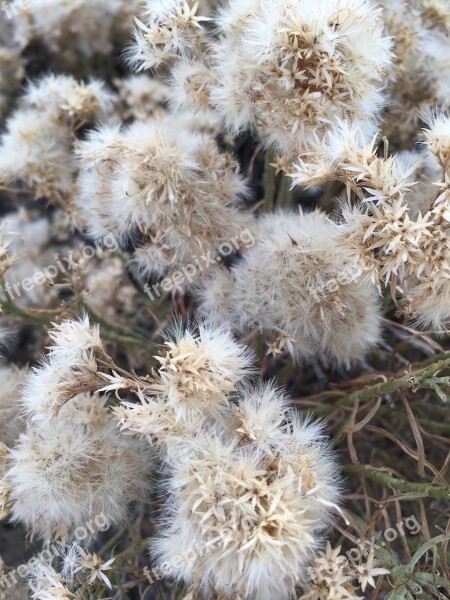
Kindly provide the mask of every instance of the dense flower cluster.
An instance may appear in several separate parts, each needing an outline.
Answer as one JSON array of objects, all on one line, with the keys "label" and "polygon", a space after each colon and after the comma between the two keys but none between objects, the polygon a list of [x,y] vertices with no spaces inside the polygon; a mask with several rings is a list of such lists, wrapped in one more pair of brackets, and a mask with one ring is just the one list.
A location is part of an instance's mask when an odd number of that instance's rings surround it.
[{"label": "dense flower cluster", "polygon": [[357,120],[366,131],[371,131],[382,101],[380,93],[383,74],[390,63],[389,42],[383,31],[380,15],[372,3],[349,0],[321,0],[309,3],[300,3],[296,1],[236,0],[229,2],[220,14],[219,23],[222,33],[221,39],[215,50],[217,57],[217,84],[213,87],[212,96],[216,105],[230,127],[237,130],[253,126],[266,144],[272,144],[282,153],[289,157],[307,148],[315,135],[322,135],[329,127],[330,117]]},{"label": "dense flower cluster", "polygon": [[[263,598],[268,585],[274,597],[283,598],[298,584],[320,541],[321,532],[331,521],[331,508],[337,504],[339,488],[335,463],[319,425],[300,420],[283,393],[270,386],[241,385],[250,371],[251,355],[245,347],[235,342],[228,331],[199,324],[197,330],[176,330],[159,359],[159,368],[143,378],[131,373],[119,375],[105,353],[97,331],[86,318],[81,321],[65,321],[51,333],[54,342],[46,362],[26,378],[22,401],[30,418],[14,449],[7,455],[2,490],[2,511],[43,537],[73,531],[93,515],[106,514],[112,523],[123,520],[128,502],[145,493],[150,447],[143,441],[132,441],[118,431],[116,418],[124,429],[165,449],[169,497],[161,524],[161,536],[152,550],[162,563],[183,551],[190,552],[200,549],[194,561],[175,569],[172,575],[198,590],[240,594],[245,598]],[[111,412],[107,406],[107,397],[83,391],[85,373],[93,390],[132,392],[142,403],[124,401]],[[269,574],[274,569],[281,571],[279,580],[274,581]],[[105,372],[98,371],[100,364],[110,365]],[[103,360],[95,358],[94,351],[103,353]]]},{"label": "dense flower cluster", "polygon": [[433,165],[432,173],[440,172],[440,181],[429,181],[427,194],[431,201],[429,206],[419,206],[424,210],[410,215],[408,200],[414,182],[411,177],[418,168],[417,161],[412,153],[381,157],[377,155],[376,138],[368,142],[358,128],[342,125],[325,138],[325,142],[317,144],[314,158],[310,163],[301,158],[293,177],[295,183],[303,185],[321,183],[331,179],[340,179],[362,204],[345,208],[343,212],[343,243],[347,245],[349,253],[359,258],[359,263],[371,272],[375,282],[401,286],[407,302],[406,310],[425,325],[444,330],[449,318],[450,203],[449,186],[449,159],[450,155],[449,130],[450,119],[444,113],[430,118],[429,128],[424,131],[427,159]]},{"label": "dense flower cluster", "polygon": [[258,241],[229,272],[224,270],[213,272],[211,279],[206,281],[201,292],[203,310],[209,319],[234,322],[241,329],[252,327],[277,334],[279,344],[286,346],[294,358],[310,358],[321,354],[338,363],[346,363],[364,354],[380,337],[380,315],[378,294],[368,275],[341,241],[342,230],[324,214],[317,212],[303,215],[286,213],[270,215],[259,222],[256,236]]},{"label": "dense flower cluster", "polygon": [[125,130],[108,126],[91,133],[88,140],[79,144],[77,151],[82,169],[79,181],[78,209],[91,235],[98,238],[110,231],[124,240],[133,239],[137,246],[134,259],[140,271],[145,275],[154,274],[160,276],[169,271],[192,263],[197,256],[217,254],[221,243],[237,238],[251,218],[240,208],[246,189],[245,182],[238,172],[236,164],[230,155],[220,153],[212,136],[186,128],[171,115],[144,122],[136,122]]},{"label": "dense flower cluster", "polygon": [[[154,596],[148,569],[141,572],[143,552],[150,554],[151,567],[174,583],[158,585],[157,594],[192,600],[357,600],[365,596],[406,597],[420,583],[432,595],[449,586],[444,577],[445,533],[430,541],[432,528],[441,530],[448,458],[432,464],[424,448],[440,449],[449,430],[439,400],[448,400],[448,357],[441,336],[450,330],[450,7],[448,0],[14,0],[1,6],[0,32],[0,519],[13,534],[22,527],[48,555],[34,558],[24,580],[8,586],[10,567],[0,558],[0,600],[63,600]],[[354,561],[343,553],[348,543],[373,533],[381,518],[400,517],[404,499],[417,499],[425,541],[399,549],[369,547]],[[405,456],[413,484],[385,461],[390,443]],[[349,476],[348,495],[344,497],[336,446]],[[430,416],[414,393],[431,389],[439,398],[427,398]],[[395,418],[405,427],[391,432],[385,422]],[[341,536],[334,550],[333,529]],[[328,440],[324,425],[337,435]],[[368,443],[354,444],[368,432]],[[326,416],[323,424],[308,413]],[[82,541],[75,532],[88,528]],[[388,441],[379,448],[377,435]]]},{"label": "dense flower cluster", "polygon": [[37,0],[31,3],[25,3],[20,0],[14,0],[8,10],[14,20],[14,32],[15,38],[22,48],[32,43],[38,41],[46,45],[52,52],[61,54],[74,62],[77,52],[88,57],[96,53],[107,55],[111,52],[113,43],[124,43],[126,39],[139,5],[138,0],[94,0],[88,3],[81,0],[63,0],[55,3],[50,0]]},{"label": "dense flower cluster", "polygon": [[36,198],[46,198],[50,201],[67,205],[74,191],[74,183],[77,167],[72,151],[76,131],[86,124],[94,116],[99,117],[108,111],[111,99],[100,82],[94,81],[88,84],[80,83],[71,77],[49,75],[35,84],[30,84],[20,106],[7,122],[7,130],[1,138],[0,181],[4,184],[9,185],[19,181],[25,184],[34,194]]}]

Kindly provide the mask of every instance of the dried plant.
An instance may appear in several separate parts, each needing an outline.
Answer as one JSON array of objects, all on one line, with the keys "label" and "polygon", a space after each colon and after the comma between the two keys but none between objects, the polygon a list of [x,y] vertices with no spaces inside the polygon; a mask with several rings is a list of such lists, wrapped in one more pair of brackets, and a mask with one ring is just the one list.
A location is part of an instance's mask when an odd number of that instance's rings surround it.
[{"label": "dried plant", "polygon": [[447,0],[6,0],[0,10],[0,600],[438,600],[450,595],[449,545],[450,257],[450,7]]}]

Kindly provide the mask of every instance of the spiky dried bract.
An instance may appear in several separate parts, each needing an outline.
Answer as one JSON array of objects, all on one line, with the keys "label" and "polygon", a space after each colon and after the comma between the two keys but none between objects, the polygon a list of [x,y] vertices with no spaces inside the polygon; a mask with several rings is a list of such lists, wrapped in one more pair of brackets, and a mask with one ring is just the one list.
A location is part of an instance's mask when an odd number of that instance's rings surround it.
[{"label": "spiky dried bract", "polygon": [[29,578],[29,587],[32,594],[31,597],[34,600],[68,600],[75,597],[66,586],[62,575],[58,572],[49,564],[45,563],[41,560],[36,563],[31,570]]},{"label": "spiky dried bract", "polygon": [[104,349],[100,338],[98,325],[91,326],[88,316],[84,316],[79,321],[67,320],[58,325],[49,334],[53,343],[45,360],[28,375],[23,389],[22,402],[25,412],[32,418],[38,420],[46,420],[55,417],[66,402],[80,393],[100,389],[104,382],[97,374],[98,369],[94,354]]},{"label": "spiky dried bract", "polygon": [[167,349],[161,356],[156,357],[160,364],[159,368],[154,374],[154,380],[147,386],[151,394],[141,394],[141,404],[132,404],[124,401],[121,407],[113,409],[124,430],[128,430],[167,446],[178,443],[180,439],[194,435],[207,421],[214,422],[221,417],[231,395],[235,394],[238,384],[251,372],[252,354],[246,347],[236,342],[227,328],[199,324],[197,329],[182,331],[176,328],[170,340],[166,343]]},{"label": "spiky dried bract", "polygon": [[19,369],[13,365],[5,364],[0,365],[0,379],[1,383],[0,392],[0,442],[11,448],[26,426],[21,414],[20,393],[27,372],[26,369]]},{"label": "spiky dried bract", "polygon": [[421,113],[424,109],[433,108],[447,104],[450,93],[450,66],[447,58],[450,51],[450,9],[448,2],[439,0],[380,0],[387,32],[393,39],[394,68],[390,70],[387,82],[387,109],[384,117],[383,132],[396,147],[407,148],[417,139],[422,122]]},{"label": "spiky dried bract", "polygon": [[128,48],[128,60],[135,70],[139,71],[157,68],[166,63],[170,63],[179,58],[187,58],[192,56],[201,49],[201,40],[202,22],[208,19],[197,14],[198,3],[190,0],[145,0],[143,14],[141,19],[136,19],[136,26],[134,32],[134,43]]},{"label": "spiky dried bract", "polygon": [[212,90],[212,98],[229,127],[237,131],[255,126],[265,145],[274,145],[281,153],[292,156],[305,149],[316,134],[322,136],[327,130],[332,116],[358,121],[370,132],[378,114],[381,102],[382,77],[390,62],[389,41],[384,36],[380,12],[372,2],[361,3],[356,0],[324,0],[300,3],[296,0],[231,0],[219,14],[222,37],[216,48],[216,83]]},{"label": "spiky dried bract", "polygon": [[146,479],[149,469],[149,458],[140,443],[125,437],[117,430],[116,421],[105,405],[107,398],[98,395],[82,394],[71,403],[63,407],[57,417],[50,423],[30,426],[17,445],[10,453],[7,480],[11,486],[12,516],[14,521],[23,523],[28,529],[45,538],[66,533],[83,526],[97,516],[105,514],[110,524],[121,522],[126,516],[128,503],[144,496],[147,484]]},{"label": "spiky dried bract", "polygon": [[7,130],[2,136],[0,150],[0,180],[5,186],[21,182],[32,190],[36,198],[46,198],[55,203],[68,204],[73,193],[77,164],[72,153],[75,132],[94,117],[107,114],[111,106],[111,96],[97,80],[88,84],[80,83],[71,77],[48,75],[28,87],[20,106],[12,115],[7,123]]},{"label": "spiky dried bract", "polygon": [[[207,597],[214,591],[225,598],[241,597],[245,600],[287,599],[304,575],[304,568],[321,542],[321,532],[330,522],[330,505],[336,501],[337,491],[335,471],[324,441],[320,436],[320,428],[290,422],[282,401],[273,411],[283,413],[284,421],[277,432],[275,427],[264,438],[269,441],[270,453],[263,452],[264,444],[237,437],[223,437],[212,429],[191,441],[186,441],[172,459],[167,501],[163,515],[163,536],[152,545],[159,564],[170,570],[169,575],[190,585]],[[244,411],[254,413],[254,420],[262,420],[257,402],[251,400]],[[255,391],[262,396],[261,405],[265,404],[269,390]],[[262,412],[271,411],[265,405]]]},{"label": "spiky dried bract", "polygon": [[307,590],[298,600],[359,600],[363,597],[357,594],[365,591],[368,585],[375,587],[375,582],[374,578],[383,575],[390,574],[387,569],[377,567],[374,558],[374,549],[372,548],[367,556],[360,555],[358,564],[350,560],[345,556],[340,554],[340,546],[333,550],[328,541],[325,553],[321,550],[308,568],[308,582],[305,586]]},{"label": "spiky dried bract", "polygon": [[429,189],[430,209],[410,216],[408,202],[414,188],[412,178],[417,172],[419,164],[416,156],[411,152],[382,157],[377,154],[376,139],[366,140],[357,126],[339,123],[337,129],[326,136],[323,143],[318,143],[309,163],[300,159],[293,176],[294,182],[301,185],[314,184],[336,179],[345,183],[349,194],[354,193],[363,204],[349,208],[344,205],[341,242],[363,267],[372,273],[372,280],[376,283],[390,284],[394,290],[397,283],[403,284],[400,291],[404,294],[407,312],[420,323],[440,330],[446,328],[449,317],[449,251],[450,201],[447,153],[450,148],[446,141],[447,121],[443,115],[432,120],[430,130],[425,133],[426,144],[443,170],[435,194]]},{"label": "spiky dried bract", "polygon": [[252,360],[252,352],[248,349],[235,341],[226,327],[215,327],[201,323],[198,327],[198,332],[188,330],[184,331],[175,331],[172,339],[166,342],[167,350],[161,357],[157,357],[160,364],[157,374],[157,382],[154,388],[171,403],[193,402],[205,407],[216,405],[231,393],[235,392],[237,384],[249,373]]},{"label": "spiky dried bract", "polygon": [[[136,122],[124,131],[118,127],[105,127],[91,133],[88,140],[80,144],[78,150],[82,168],[79,183],[78,209],[91,234],[97,238],[110,231],[126,239],[137,239],[139,243],[133,259],[141,273],[160,275],[190,264],[204,256],[215,257],[221,244],[235,239],[250,220],[249,214],[239,209],[246,186],[231,155],[221,154],[213,137],[184,128],[172,116],[145,122]],[[190,284],[188,279],[181,274],[181,290]]]},{"label": "spiky dried bract", "polygon": [[14,14],[15,38],[18,44],[23,48],[36,41],[41,42],[65,64],[73,65],[79,63],[79,53],[88,58],[95,54],[107,55],[112,51],[114,42],[124,42],[132,25],[134,15],[138,12],[139,0],[61,0],[40,0],[29,5],[19,0],[14,0],[9,10]]},{"label": "spiky dried bract", "polygon": [[369,278],[352,253],[339,243],[340,228],[321,212],[307,214],[281,213],[267,216],[261,220],[256,235],[256,244],[243,255],[242,260],[231,268],[232,293],[220,296],[203,293],[203,311],[215,320],[230,319],[241,329],[254,328],[279,334],[290,340],[289,351],[295,359],[326,356],[336,363],[345,364],[362,356],[380,339],[380,311],[377,291],[370,283]]}]

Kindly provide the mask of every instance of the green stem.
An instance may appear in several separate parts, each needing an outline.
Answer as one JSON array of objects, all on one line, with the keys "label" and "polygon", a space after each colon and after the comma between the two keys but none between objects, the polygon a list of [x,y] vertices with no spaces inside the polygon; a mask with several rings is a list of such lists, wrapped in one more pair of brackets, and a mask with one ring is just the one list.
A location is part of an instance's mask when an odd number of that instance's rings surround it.
[{"label": "green stem", "polygon": [[[99,315],[87,304],[80,299],[77,303],[79,307],[86,311],[91,318],[102,327],[102,336],[106,339],[121,344],[140,347],[153,357],[157,352],[157,348],[146,340],[143,336],[119,325],[109,322]],[[25,321],[31,322],[40,325],[49,325],[52,319],[48,315],[30,312],[19,307],[6,296],[0,299],[0,305],[4,312],[18,317]]]},{"label": "green stem", "polygon": [[450,488],[441,488],[428,484],[413,483],[393,477],[387,473],[375,470],[366,466],[360,465],[346,465],[343,470],[347,473],[356,474],[360,474],[387,487],[389,487],[401,492],[422,494],[426,496],[431,497],[450,500]]},{"label": "green stem", "polygon": [[86,302],[82,300],[78,300],[77,305],[81,308],[99,324],[114,333],[116,333],[120,336],[128,337],[136,340],[146,344],[147,340],[139,334],[137,334],[126,328],[114,323],[109,322],[100,315],[89,306]]},{"label": "green stem", "polygon": [[358,390],[350,394],[339,399],[338,404],[342,405],[351,406],[358,400],[363,402],[371,399],[398,391],[402,389],[420,389],[432,387],[434,390],[437,385],[448,385],[449,381],[448,377],[437,378],[433,376],[438,372],[450,366],[450,351],[442,354],[435,356],[433,361],[428,360],[413,366],[412,373],[407,373],[397,378]]},{"label": "green stem", "polygon": [[123,536],[128,530],[128,526],[124,526],[124,527],[115,533],[104,545],[98,552],[98,555],[101,557],[108,552],[113,549]]},{"label": "green stem", "polygon": [[39,324],[47,324],[51,321],[47,315],[36,313],[32,313],[25,310],[16,305],[13,301],[7,298],[0,298],[0,306],[4,311],[17,316],[25,320],[33,322]]}]

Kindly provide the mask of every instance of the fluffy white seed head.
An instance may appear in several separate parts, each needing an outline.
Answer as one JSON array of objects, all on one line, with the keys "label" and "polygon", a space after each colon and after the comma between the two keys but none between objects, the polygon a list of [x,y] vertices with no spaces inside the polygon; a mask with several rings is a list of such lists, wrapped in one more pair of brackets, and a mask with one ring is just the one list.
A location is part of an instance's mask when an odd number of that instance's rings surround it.
[{"label": "fluffy white seed head", "polygon": [[25,107],[36,109],[40,114],[47,113],[55,120],[76,129],[90,121],[93,117],[100,118],[105,117],[111,112],[113,101],[113,94],[106,89],[103,82],[94,79],[87,83],[81,82],[70,76],[62,75],[49,75],[29,84],[25,94],[22,99],[22,103]]},{"label": "fluffy white seed head", "polygon": [[98,325],[91,326],[87,315],[78,321],[67,320],[54,328],[49,334],[53,342],[44,361],[28,375],[23,389],[22,400],[24,411],[34,419],[40,421],[50,419],[55,416],[67,401],[80,393],[101,388],[101,381],[97,377],[97,364],[95,358],[95,352],[104,349],[100,337]]},{"label": "fluffy white seed head", "polygon": [[[224,438],[210,428],[208,433],[201,433],[177,452],[172,461],[163,521],[163,536],[152,545],[159,565],[169,568],[171,576],[192,586],[194,592],[207,594],[217,593],[228,599],[238,596],[244,599],[262,600],[268,597],[280,600],[288,598],[304,575],[304,568],[321,542],[321,531],[331,521],[328,502],[333,503],[336,498],[335,470],[317,428],[308,429],[308,425],[291,424],[290,428],[283,422],[278,433],[274,429],[269,435],[273,452],[266,455],[257,443],[239,443],[238,437]],[[257,403],[250,401],[244,411],[256,421],[259,416]],[[262,396],[271,392],[262,389]]]},{"label": "fluffy white seed head", "polygon": [[235,131],[255,127],[266,145],[274,145],[278,151],[289,156],[297,154],[306,149],[316,134],[321,136],[328,130],[331,116],[358,121],[367,131],[371,130],[380,108],[383,73],[390,63],[389,41],[384,36],[380,12],[372,2],[361,3],[356,0],[321,0],[310,3],[300,3],[296,0],[256,0],[250,1],[232,0],[220,11],[219,24],[222,30],[222,36],[216,48],[216,83],[212,90],[212,99],[229,127]]},{"label": "fluffy white seed head", "polygon": [[[168,116],[143,123],[138,121],[123,131],[118,127],[104,127],[90,135],[87,141],[79,145],[78,152],[82,168],[79,183],[78,209],[91,234],[96,237],[112,232],[126,239],[134,239],[138,246],[134,258],[135,265],[143,274],[160,276],[191,264],[197,259],[211,255],[214,259],[221,244],[236,239],[251,217],[239,208],[247,186],[237,171],[237,166],[229,155],[221,154],[212,136],[196,132],[179,125],[176,119]],[[189,284],[189,280],[181,274],[181,283],[176,285],[184,290]]]},{"label": "fluffy white seed head", "polygon": [[[226,293],[221,294],[221,286],[212,281],[216,293],[209,293],[209,280],[204,285],[202,310],[213,320],[232,319],[239,329],[254,328],[275,333],[289,340],[288,348],[295,359],[324,355],[336,363],[345,364],[362,356],[378,341],[380,333],[380,314],[378,293],[375,287],[371,286],[364,269],[349,250],[339,242],[340,228],[323,214],[317,212],[308,214],[280,213],[262,218],[255,236],[256,244],[244,254],[241,261],[231,268],[232,283],[225,282]],[[219,276],[221,281],[226,277],[222,272]]]},{"label": "fluffy white seed head", "polygon": [[213,327],[200,323],[197,328],[184,331],[176,327],[161,356],[156,357],[160,364],[153,381],[148,387],[150,394],[140,394],[141,404],[124,403],[114,411],[123,429],[169,446],[178,444],[180,439],[192,436],[207,422],[213,423],[224,417],[224,410],[228,407],[229,399],[236,393],[238,385],[251,371],[252,353],[244,346],[236,342],[229,331],[224,327]]},{"label": "fluffy white seed head", "polygon": [[199,4],[190,0],[145,0],[143,13],[140,19],[136,19],[136,26],[134,32],[134,40],[127,52],[129,62],[136,71],[156,69],[165,64],[170,64],[179,59],[187,58],[201,54],[202,22],[209,19],[199,15],[197,11]]},{"label": "fluffy white seed head", "polygon": [[57,417],[50,423],[30,426],[10,455],[7,479],[11,486],[12,516],[14,521],[23,523],[26,527],[42,537],[50,537],[56,533],[63,534],[86,525],[92,518],[104,514],[111,524],[125,519],[128,502],[143,496],[146,488],[146,476],[149,469],[148,458],[139,442],[124,437],[118,431],[115,420],[105,405],[107,398],[98,395],[82,394],[71,403],[63,407]]}]

